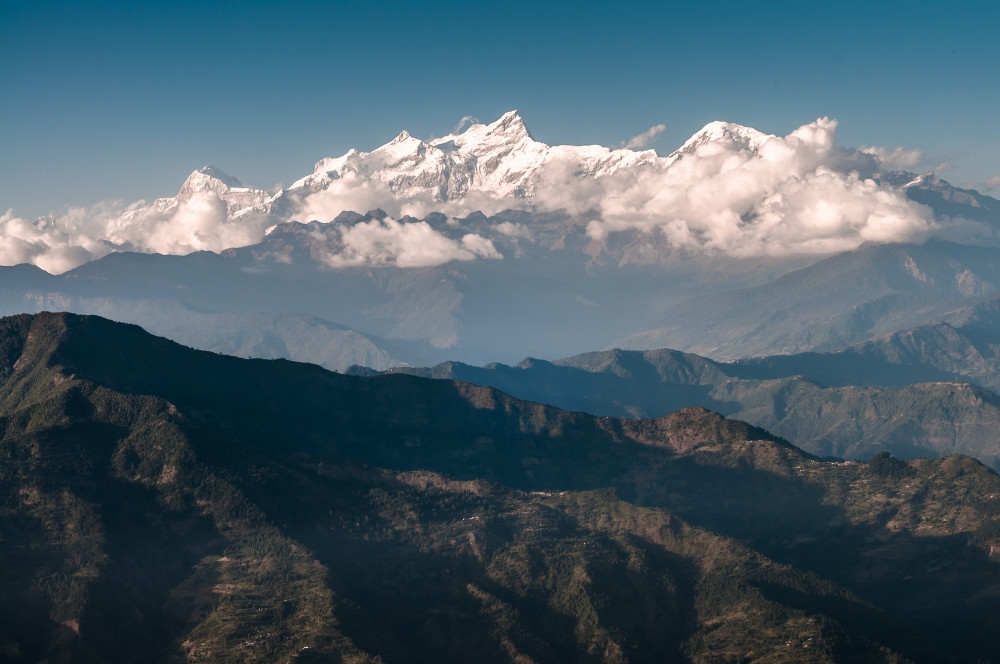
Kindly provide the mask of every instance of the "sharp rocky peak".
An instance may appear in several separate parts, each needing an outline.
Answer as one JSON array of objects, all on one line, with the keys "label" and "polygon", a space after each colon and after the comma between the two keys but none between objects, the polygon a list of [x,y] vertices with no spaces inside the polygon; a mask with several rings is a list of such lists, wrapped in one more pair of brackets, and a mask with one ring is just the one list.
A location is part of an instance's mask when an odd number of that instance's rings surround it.
[{"label": "sharp rocky peak", "polygon": [[535,142],[523,120],[515,109],[506,113],[490,124],[475,123],[470,125],[459,133],[455,133],[430,141],[430,144],[443,150],[450,151],[457,148],[463,151],[475,150],[477,146],[506,145],[512,145],[525,141]]},{"label": "sharp rocky peak", "polygon": [[413,138],[409,132],[404,129],[389,143],[392,144],[396,144],[404,142],[409,140]]},{"label": "sharp rocky peak", "polygon": [[674,154],[681,154],[693,152],[702,145],[712,142],[733,142],[746,149],[755,151],[765,142],[773,136],[759,131],[753,128],[733,123],[721,121],[714,121],[707,124],[683,144]]},{"label": "sharp rocky peak", "polygon": [[188,178],[186,183],[201,183],[208,179],[213,179],[218,181],[230,188],[239,188],[243,187],[242,183],[236,178],[226,173],[214,165],[206,165],[201,168],[193,172]]},{"label": "sharp rocky peak", "polygon": [[520,138],[525,137],[532,138],[522,118],[515,109],[506,113],[487,127],[488,133],[492,135],[501,135]]}]

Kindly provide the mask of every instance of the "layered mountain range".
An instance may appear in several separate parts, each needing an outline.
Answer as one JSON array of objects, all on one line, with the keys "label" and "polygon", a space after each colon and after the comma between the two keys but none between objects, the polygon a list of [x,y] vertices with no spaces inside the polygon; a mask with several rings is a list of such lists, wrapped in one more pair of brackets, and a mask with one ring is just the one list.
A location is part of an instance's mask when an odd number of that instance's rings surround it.
[{"label": "layered mountain range", "polygon": [[[942,370],[934,365],[960,365],[961,345],[928,347],[924,362],[898,363],[898,356],[879,353],[926,332],[918,330],[836,353],[773,356],[723,364],[700,356],[667,350],[641,351],[610,350],[589,353],[553,361],[526,359],[514,367],[495,363],[480,367],[449,361],[430,368],[398,367],[390,372],[490,385],[520,398],[548,403],[566,409],[616,417],[662,417],[684,407],[700,406],[772,431],[819,457],[857,460],[888,452],[899,458],[937,457],[957,453],[968,454],[1000,470],[1000,447],[995,433],[1000,429],[1000,395],[971,383],[971,376]],[[350,374],[377,375],[368,368],[352,367]]]},{"label": "layered mountain range", "polygon": [[594,146],[550,146],[534,139],[516,111],[425,141],[404,132],[380,148],[319,160],[312,173],[275,192],[255,189],[211,166],[192,172],[176,195],[101,216],[27,221],[0,215],[0,315],[0,361],[0,659],[13,662],[70,661],[956,662],[995,661],[998,527],[1000,398],[1000,201],[884,162],[886,150],[837,147],[834,121],[822,118],[781,137],[722,121],[711,123],[671,154]]},{"label": "layered mountain range", "polygon": [[[491,124],[477,124],[440,138],[420,140],[404,132],[383,147],[320,160],[312,173],[275,194],[251,188],[212,166],[192,173],[176,196],[133,208],[108,223],[103,242],[120,250],[56,276],[25,265],[0,268],[0,314],[66,309],[131,322],[196,348],[251,357],[296,359],[343,371],[355,364],[382,371],[400,365],[515,363],[525,357],[557,359],[604,349],[677,350],[719,363],[755,357],[784,369],[733,397],[728,370],[697,379],[702,399],[673,384],[659,406],[601,393],[565,397],[558,404],[602,413],[659,415],[682,405],[703,405],[791,436],[818,454],[852,457],[888,448],[900,457],[963,450],[992,464],[990,395],[964,400],[962,423],[938,411],[905,413],[914,402],[951,403],[940,395],[957,379],[993,391],[998,336],[991,312],[1000,289],[1000,250],[983,241],[999,223],[1000,202],[933,177],[883,167],[878,152],[837,147],[833,122],[822,118],[782,138],[730,123],[713,122],[669,155],[599,146],[549,146],[532,138],[519,114],[512,111]],[[807,431],[799,423],[813,407],[850,387],[897,390],[931,382],[921,394],[858,392]],[[858,415],[876,401],[899,417],[867,419]],[[858,241],[888,229],[892,240],[913,235],[924,242]],[[349,207],[376,203],[389,207],[360,214]],[[536,387],[503,385],[537,399]],[[977,243],[937,240],[934,236],[978,238]],[[875,366],[892,380],[872,380]],[[859,348],[882,348],[879,360]]]},{"label": "layered mountain range", "polygon": [[389,142],[369,152],[352,149],[338,158],[325,158],[316,163],[313,172],[270,196],[266,191],[245,188],[235,179],[211,165],[191,173],[176,198],[159,199],[152,205],[163,211],[201,191],[212,191],[227,203],[229,219],[261,214],[283,216],[293,209],[306,216],[299,221],[330,221],[333,217],[310,217],[309,198],[338,189],[343,182],[349,187],[362,183],[376,191],[384,188],[393,200],[402,202],[425,200],[442,208],[446,203],[470,200],[481,203],[480,209],[491,211],[534,203],[542,170],[567,167],[574,177],[584,179],[602,178],[648,165],[663,170],[676,161],[706,145],[720,143],[755,152],[769,137],[749,127],[713,121],[668,157],[659,157],[654,150],[610,149],[603,146],[551,146],[533,139],[518,112],[510,111],[491,124],[474,124],[463,131],[427,141],[412,136],[405,130]]},{"label": "layered mountain range", "polygon": [[967,456],[905,462],[882,453],[866,463],[827,463],[762,430],[694,407],[657,419],[615,419],[568,412],[465,383],[395,375],[359,379],[288,361],[245,360],[188,349],[130,326],[62,313],[0,319],[0,580],[0,653],[5,661],[494,662],[800,661],[947,662],[995,661],[999,477]]},{"label": "layered mountain range", "polygon": [[[58,273],[117,249],[180,255],[198,250],[218,251],[260,242],[271,227],[291,221],[331,223],[346,209],[361,213],[383,208],[394,220],[422,220],[432,213],[444,213],[451,222],[446,230],[411,224],[362,229],[341,225],[356,246],[333,266],[361,265],[423,266],[562,248],[571,228],[586,238],[578,247],[598,263],[666,264],[692,255],[763,259],[817,257],[852,249],[864,242],[917,241],[930,236],[995,241],[998,208],[994,199],[952,186],[932,175],[893,170],[875,148],[855,149],[835,145],[836,122],[823,117],[782,137],[731,123],[711,122],[671,154],[598,146],[548,145],[531,137],[521,117],[513,110],[490,124],[477,124],[440,138],[421,140],[404,131],[387,144],[367,152],[353,149],[339,157],[321,158],[311,173],[274,193],[249,187],[211,165],[192,173],[176,196],[132,204],[121,214],[109,216],[105,207],[32,221],[15,218],[10,211],[0,219],[0,233],[7,237],[0,262],[30,262]],[[460,222],[478,211],[490,216],[513,209],[535,213],[561,213],[571,224],[508,223],[483,236]],[[431,245],[429,253],[403,255],[416,244]],[[378,242],[383,249],[372,254],[358,248]],[[497,246],[496,242],[519,239],[517,248]]]},{"label": "layered mountain range", "polygon": [[[713,235],[713,223],[696,217],[730,212],[749,226],[800,222],[797,208],[775,210],[791,220],[770,221],[769,190],[780,188],[787,179],[836,172],[846,196],[859,203],[875,203],[878,189],[902,196],[887,213],[927,221],[919,206],[907,208],[906,199],[929,206],[939,218],[969,220],[996,230],[1000,208],[995,199],[956,188],[932,175],[882,169],[876,155],[833,145],[835,123],[822,119],[782,138],[729,122],[711,122],[665,158],[651,150],[611,149],[601,146],[550,146],[533,138],[515,110],[488,124],[474,124],[463,131],[425,141],[404,131],[388,143],[369,152],[352,149],[340,157],[319,160],[312,173],[273,194],[247,187],[211,165],[192,173],[176,196],[133,209],[112,222],[106,240],[118,246],[143,248],[122,229],[144,226],[202,195],[223,202],[224,219],[257,239],[270,227],[290,220],[331,222],[344,210],[386,209],[391,215],[424,215],[433,211],[464,217],[477,210],[491,215],[506,209],[555,212],[560,210],[585,217],[576,221],[588,228],[594,254],[602,250],[608,234],[640,229],[648,246],[652,229],[673,237],[654,250],[647,246],[644,256],[612,251],[616,260],[664,262],[678,247],[715,247],[731,253],[733,248],[704,237],[695,239],[684,234]],[[663,193],[643,193],[644,187],[685,188],[683,197],[713,196],[713,190],[691,191],[701,178],[716,179],[724,206],[718,210],[695,200],[657,200]],[[781,247],[781,253],[830,253],[822,247],[823,229],[811,238],[815,246]],[[900,224],[896,239],[912,239],[936,224]],[[750,191],[728,200],[725,188],[744,185],[743,176],[755,181]],[[500,235],[531,237],[533,229],[504,228]],[[561,245],[562,237],[538,238],[546,249]],[[202,240],[216,250],[229,247],[222,238]],[[849,181],[851,176],[877,187],[869,192]],[[760,247],[763,254],[776,254],[773,247]],[[857,218],[851,223],[870,224],[869,218]],[[453,223],[452,234],[468,230]],[[852,214],[838,209],[833,214]]]}]

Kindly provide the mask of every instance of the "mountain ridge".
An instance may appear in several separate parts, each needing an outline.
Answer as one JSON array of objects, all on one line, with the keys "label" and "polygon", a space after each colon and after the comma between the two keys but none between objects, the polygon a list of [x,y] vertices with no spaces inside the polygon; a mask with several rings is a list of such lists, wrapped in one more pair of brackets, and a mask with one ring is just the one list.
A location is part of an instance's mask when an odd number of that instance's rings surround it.
[{"label": "mountain ridge", "polygon": [[872,245],[824,259],[765,284],[691,300],[666,310],[649,330],[621,339],[613,345],[632,349],[671,347],[726,360],[809,351],[837,350],[882,334],[935,321],[958,306],[998,292],[997,249],[932,240],[921,245],[909,244]]},{"label": "mountain ridge", "polygon": [[825,464],[759,429],[695,408],[654,420],[623,421],[595,418],[513,399],[493,389],[405,376],[358,379],[287,361],[243,360],[187,349],[132,327],[93,317],[43,314],[0,319],[0,515],[3,594],[0,601],[0,651],[9,661],[350,661],[566,661],[600,662],[713,661],[737,653],[766,660],[914,662],[990,660],[998,537],[996,501],[1000,478],[977,462],[961,457],[904,462],[883,454],[868,463]]},{"label": "mountain ridge", "polygon": [[[902,361],[891,353],[897,345],[891,338],[880,343],[870,342],[836,353],[775,356],[724,363],[693,354],[666,349],[646,351],[612,350],[591,352],[550,362],[529,358],[514,366],[493,363],[480,367],[448,361],[429,368],[401,367],[389,371],[431,378],[459,380],[495,387],[518,397],[602,416],[642,418],[657,417],[685,407],[700,406],[772,431],[817,456],[856,459],[887,451],[900,458],[945,456],[959,451],[1000,469],[1000,451],[993,433],[1000,424],[1000,395],[970,383],[991,365],[985,361],[967,366],[974,375],[959,374],[960,365],[937,362],[925,355]],[[360,376],[380,373],[354,367],[347,371]],[[920,338],[928,332],[916,330],[901,338]],[[964,343],[958,340],[955,352],[963,354]]]},{"label": "mountain ridge", "polygon": [[[670,155],[622,147],[550,145],[534,139],[515,110],[490,123],[462,126],[440,138],[419,139],[405,131],[372,151],[354,150],[316,162],[311,173],[274,192],[247,186],[213,166],[192,171],[175,196],[124,206],[110,203],[31,221],[7,214],[0,221],[0,236],[9,238],[0,259],[9,264],[30,262],[58,274],[113,252],[125,250],[178,255],[204,250],[220,252],[261,243],[271,228],[290,222],[331,224],[345,211],[385,210],[393,220],[377,226],[337,223],[352,245],[332,268],[365,267],[405,255],[401,267],[535,255],[567,248],[566,227],[539,222],[547,216],[563,216],[579,239],[571,244],[596,264],[645,264],[666,266],[695,259],[753,260],[776,265],[836,254],[872,242],[918,242],[930,237],[996,245],[1000,230],[1000,201],[955,187],[932,175],[889,170],[878,149],[837,147],[837,121],[822,117],[781,137],[729,122],[710,122]],[[531,225],[512,222],[484,236],[463,223],[474,216],[509,216],[510,211],[528,212]],[[419,223],[438,213],[444,215],[447,226]]]},{"label": "mountain ridge", "polygon": [[[275,194],[244,187],[236,179],[211,165],[193,172],[181,190],[180,199],[192,191],[210,189],[221,195],[228,205],[230,218],[266,213],[276,209],[285,209],[339,180],[355,177],[387,186],[392,193],[405,198],[419,192],[429,193],[440,204],[476,193],[489,193],[499,201],[530,200],[534,195],[532,177],[552,160],[576,163],[578,177],[605,177],[623,169],[644,165],[663,169],[707,144],[717,143],[756,153],[764,143],[777,137],[743,125],[722,121],[711,121],[664,158],[651,149],[611,148],[600,146],[547,145],[534,139],[516,109],[488,124],[474,123],[455,133],[423,141],[404,130],[389,142],[367,153],[353,148],[339,157],[326,157],[315,163],[313,173],[302,177]],[[907,171],[878,171],[872,166],[864,175],[906,193],[909,198],[952,216],[960,216],[997,225],[1000,202],[977,192],[956,187],[930,173],[919,174]],[[171,199],[158,199],[154,205],[164,210]]]}]

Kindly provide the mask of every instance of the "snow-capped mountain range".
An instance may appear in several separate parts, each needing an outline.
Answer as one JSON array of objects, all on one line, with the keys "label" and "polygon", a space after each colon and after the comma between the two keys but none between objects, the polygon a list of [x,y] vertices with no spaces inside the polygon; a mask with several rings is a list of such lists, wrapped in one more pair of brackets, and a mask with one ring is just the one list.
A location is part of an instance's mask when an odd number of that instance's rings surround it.
[{"label": "snow-capped mountain range", "polygon": [[[104,209],[30,221],[7,214],[0,216],[0,264],[32,263],[52,272],[61,272],[117,250],[180,255],[200,250],[220,251],[261,242],[269,229],[289,221],[330,223],[339,220],[352,254],[330,257],[330,267],[361,266],[373,255],[378,265],[421,266],[454,260],[503,257],[497,243],[516,236],[521,247],[548,236],[547,249],[565,246],[565,234],[540,227],[538,220],[524,227],[508,224],[475,232],[461,221],[476,211],[491,215],[510,209],[562,215],[587,239],[585,252],[594,257],[610,252],[610,261],[662,262],[679,253],[755,257],[822,256],[852,249],[866,242],[919,241],[930,236],[992,242],[1000,223],[1000,205],[994,198],[955,188],[932,175],[893,171],[879,162],[880,148],[851,149],[835,145],[836,122],[823,117],[782,137],[728,122],[711,122],[672,153],[662,157],[654,151],[600,146],[550,146],[532,137],[519,113],[510,111],[491,124],[476,124],[437,139],[422,140],[405,132],[370,153],[353,149],[341,156],[321,159],[310,173],[275,193],[247,186],[212,165],[191,173],[176,196],[138,203],[109,215]],[[389,214],[362,228],[349,227],[340,215],[345,211],[365,212],[379,208]],[[442,213],[453,221],[436,227],[413,225],[433,213]],[[395,248],[388,252],[366,250],[372,243]],[[630,247],[626,253],[613,251],[612,246]]]},{"label": "snow-capped mountain range", "polygon": [[[821,118],[781,137],[731,123],[711,122],[671,154],[594,146],[550,146],[531,137],[521,117],[512,111],[491,124],[477,124],[438,139],[420,140],[405,132],[379,148],[320,160],[312,172],[277,193],[253,188],[210,166],[189,175],[177,194],[103,217],[82,215],[31,222],[0,215],[0,265],[34,264],[46,271],[5,267],[6,311],[70,309],[167,327],[181,317],[202,334],[172,333],[175,338],[216,350],[239,347],[249,354],[275,355],[277,347],[314,348],[335,334],[318,323],[270,324],[280,344],[246,332],[239,344],[218,337],[212,314],[305,314],[403,345],[378,357],[431,357],[447,348],[451,359],[487,362],[531,354],[556,357],[667,329],[672,320],[649,327],[651,317],[691,299],[772,281],[793,270],[859,247],[977,234],[977,246],[1000,225],[1000,200],[952,187],[936,177],[886,169],[876,153],[836,146],[834,121]],[[914,261],[903,259],[903,272],[875,279],[928,287]],[[979,287],[935,298],[935,312],[988,290]],[[787,298],[777,297],[759,307],[761,317],[794,320],[780,310]],[[960,284],[991,283],[978,267],[955,271]],[[368,341],[335,358],[375,357]],[[862,294],[842,307],[849,313],[867,303]],[[735,340],[759,323],[753,310]],[[851,324],[852,342],[862,338],[870,328]],[[244,318],[246,330],[261,326],[261,319]],[[824,333],[806,329],[798,336],[817,338]],[[699,325],[689,335],[706,344]],[[139,312],[170,311],[159,319]],[[880,300],[876,311],[896,311]],[[891,288],[881,295],[899,299]]]},{"label": "snow-capped mountain range", "polygon": [[518,111],[510,111],[491,124],[473,124],[464,131],[425,141],[403,131],[391,141],[369,152],[352,149],[342,156],[325,158],[316,163],[313,172],[273,195],[247,187],[212,165],[191,173],[176,198],[158,199],[153,205],[163,211],[201,191],[212,191],[227,203],[230,219],[257,212],[270,213],[277,209],[287,210],[289,202],[306,202],[311,196],[337,189],[339,183],[349,183],[350,187],[365,185],[386,191],[399,201],[429,201],[442,204],[458,203],[471,198],[495,209],[500,202],[510,208],[529,207],[534,203],[542,172],[557,169],[579,181],[598,179],[646,166],[665,171],[673,163],[709,144],[729,150],[756,152],[772,135],[732,123],[712,121],[669,156],[661,157],[653,150],[613,149],[599,145],[577,146],[563,145],[551,146],[533,139]]},{"label": "snow-capped mountain range", "polygon": [[127,222],[140,216],[150,208],[158,213],[172,213],[182,204],[190,201],[199,195],[210,192],[214,194],[226,204],[228,218],[236,218],[250,209],[265,205],[272,201],[274,197],[270,192],[245,186],[237,179],[212,165],[207,165],[189,174],[176,196],[156,199],[149,207],[142,207],[128,211],[119,218],[123,221]]},{"label": "snow-capped mountain range", "polygon": [[328,188],[336,180],[354,177],[386,186],[395,196],[403,198],[426,196],[438,202],[454,201],[476,194],[503,200],[531,200],[534,195],[534,174],[553,162],[571,162],[581,177],[598,177],[641,164],[655,163],[660,159],[654,151],[612,150],[602,146],[550,146],[533,139],[517,112],[512,110],[490,125],[474,124],[462,132],[427,141],[416,138],[404,131],[391,141],[371,152],[350,151],[341,157],[324,159],[317,163],[312,174],[298,180],[289,187],[289,191],[310,193]]}]

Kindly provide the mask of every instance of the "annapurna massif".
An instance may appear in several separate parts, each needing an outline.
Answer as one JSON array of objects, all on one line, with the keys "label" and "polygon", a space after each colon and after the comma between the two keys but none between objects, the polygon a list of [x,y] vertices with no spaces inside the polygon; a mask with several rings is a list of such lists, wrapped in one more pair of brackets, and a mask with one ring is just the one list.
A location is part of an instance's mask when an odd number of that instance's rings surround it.
[{"label": "annapurna massif", "polygon": [[[210,165],[191,173],[176,196],[133,204],[124,213],[111,215],[105,211],[25,222],[9,212],[0,219],[0,233],[11,239],[0,263],[30,262],[56,273],[119,249],[178,255],[200,250],[216,251],[258,243],[274,226],[289,221],[330,223],[345,211],[385,210],[390,220],[356,231],[353,244],[389,246],[388,254],[354,249],[329,264],[333,267],[386,264],[409,267],[506,255],[497,242],[516,237],[522,245],[551,236],[533,224],[504,223],[485,230],[468,228],[460,220],[478,211],[489,215],[510,209],[542,214],[561,213],[587,234],[589,254],[600,254],[618,233],[656,246],[654,263],[669,254],[710,252],[738,256],[830,255],[869,242],[918,241],[933,235],[956,239],[992,237],[1000,210],[995,199],[953,187],[932,175],[895,170],[886,150],[836,146],[836,122],[823,117],[781,138],[733,123],[711,122],[666,157],[649,150],[596,146],[551,146],[534,139],[515,110],[488,124],[477,123],[437,139],[422,140],[405,132],[370,153],[353,149],[340,157],[320,159],[312,172],[274,193],[248,186]],[[436,226],[423,222],[431,214],[444,214],[450,223]],[[406,251],[416,243],[430,248],[417,255]]]}]

